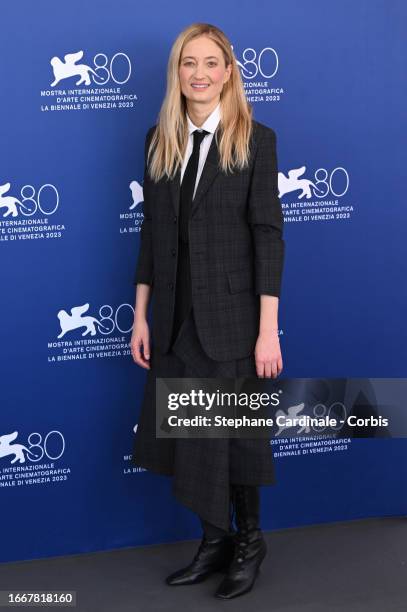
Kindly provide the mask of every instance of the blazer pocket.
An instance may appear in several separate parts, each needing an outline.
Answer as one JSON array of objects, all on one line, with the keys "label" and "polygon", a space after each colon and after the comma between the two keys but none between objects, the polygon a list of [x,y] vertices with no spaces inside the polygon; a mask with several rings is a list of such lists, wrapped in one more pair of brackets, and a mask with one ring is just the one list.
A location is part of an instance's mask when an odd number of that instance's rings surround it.
[{"label": "blazer pocket", "polygon": [[230,293],[239,293],[239,292],[252,290],[254,285],[253,271],[251,267],[246,266],[236,270],[231,271],[227,273],[228,279],[229,289]]}]

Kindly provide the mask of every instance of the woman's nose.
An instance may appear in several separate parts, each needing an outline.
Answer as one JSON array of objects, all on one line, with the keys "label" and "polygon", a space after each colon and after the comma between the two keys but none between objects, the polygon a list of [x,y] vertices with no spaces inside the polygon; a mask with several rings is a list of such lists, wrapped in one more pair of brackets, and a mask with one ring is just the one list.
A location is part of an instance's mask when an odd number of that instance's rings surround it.
[{"label": "woman's nose", "polygon": [[197,67],[194,74],[195,78],[200,79],[204,78],[204,76],[203,67],[197,66]]}]

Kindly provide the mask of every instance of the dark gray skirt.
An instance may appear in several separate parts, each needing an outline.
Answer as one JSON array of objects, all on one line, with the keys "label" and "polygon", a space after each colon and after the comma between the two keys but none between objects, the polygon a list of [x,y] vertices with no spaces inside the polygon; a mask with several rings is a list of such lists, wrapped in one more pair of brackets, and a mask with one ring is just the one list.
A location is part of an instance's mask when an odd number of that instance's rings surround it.
[{"label": "dark gray skirt", "polygon": [[190,297],[189,261],[184,249],[178,266],[176,312],[172,347],[167,354],[162,354],[151,345],[151,367],[148,371],[133,449],[132,463],[162,475],[173,476],[172,489],[176,499],[206,520],[224,529],[229,529],[230,511],[230,484],[269,485],[276,483],[272,450],[268,439],[177,439],[155,438],[155,378],[200,378],[222,377],[226,378],[257,377],[254,354],[241,359],[218,362],[208,357],[202,348],[197,332]]}]

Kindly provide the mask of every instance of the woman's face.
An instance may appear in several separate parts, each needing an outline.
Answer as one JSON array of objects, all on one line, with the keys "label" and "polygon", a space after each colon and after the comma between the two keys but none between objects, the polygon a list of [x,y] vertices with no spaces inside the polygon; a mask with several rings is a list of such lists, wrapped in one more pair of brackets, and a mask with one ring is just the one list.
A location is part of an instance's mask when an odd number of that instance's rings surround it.
[{"label": "woman's face", "polygon": [[206,36],[200,36],[188,42],[185,46],[182,53],[179,70],[180,85],[182,92],[189,101],[194,102],[200,102],[206,105],[211,106],[219,100],[223,85],[229,78],[231,73],[231,65],[226,67],[221,49],[216,43]]}]

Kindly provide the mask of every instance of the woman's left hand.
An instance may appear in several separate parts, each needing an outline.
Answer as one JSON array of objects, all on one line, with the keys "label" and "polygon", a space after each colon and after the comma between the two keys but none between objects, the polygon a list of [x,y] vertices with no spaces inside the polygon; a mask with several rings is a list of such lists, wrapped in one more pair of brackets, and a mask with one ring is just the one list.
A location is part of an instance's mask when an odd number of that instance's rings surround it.
[{"label": "woman's left hand", "polygon": [[257,376],[262,378],[267,377],[276,378],[281,372],[283,368],[282,358],[278,334],[274,331],[267,333],[261,333],[258,337],[255,348],[255,357]]}]

